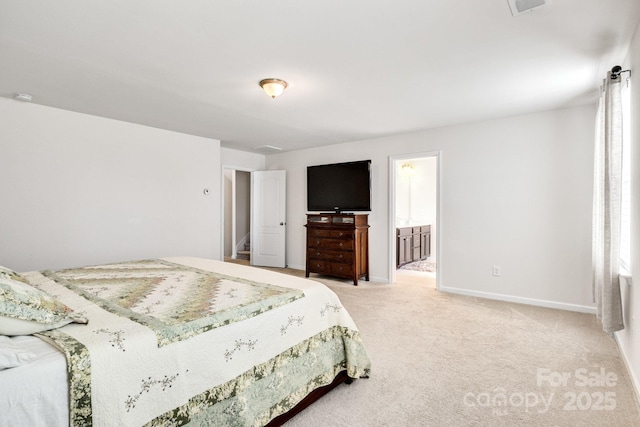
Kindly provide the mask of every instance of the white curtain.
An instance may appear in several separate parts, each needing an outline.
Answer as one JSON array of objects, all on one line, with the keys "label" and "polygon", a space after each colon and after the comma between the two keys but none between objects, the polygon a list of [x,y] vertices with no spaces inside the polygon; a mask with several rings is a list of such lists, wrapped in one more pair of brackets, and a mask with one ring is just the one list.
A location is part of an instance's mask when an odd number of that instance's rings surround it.
[{"label": "white curtain", "polygon": [[601,321],[605,332],[611,333],[624,328],[621,303],[619,274],[620,260],[620,211],[622,168],[622,139],[623,131],[622,124],[621,79],[611,80],[609,72],[603,83],[602,92],[598,107],[596,124],[594,179],[593,232],[592,242],[593,258],[593,289],[594,301],[597,306],[597,317]]}]

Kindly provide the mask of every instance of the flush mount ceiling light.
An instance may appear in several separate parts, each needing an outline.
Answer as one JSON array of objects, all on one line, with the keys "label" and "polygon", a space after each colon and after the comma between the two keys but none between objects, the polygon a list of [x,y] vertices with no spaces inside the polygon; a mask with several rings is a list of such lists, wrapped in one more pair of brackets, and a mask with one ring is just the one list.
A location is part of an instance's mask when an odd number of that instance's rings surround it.
[{"label": "flush mount ceiling light", "polygon": [[278,96],[281,95],[288,85],[284,80],[272,78],[267,78],[269,79],[264,79],[259,82],[259,84],[263,89],[266,93],[274,99]]}]

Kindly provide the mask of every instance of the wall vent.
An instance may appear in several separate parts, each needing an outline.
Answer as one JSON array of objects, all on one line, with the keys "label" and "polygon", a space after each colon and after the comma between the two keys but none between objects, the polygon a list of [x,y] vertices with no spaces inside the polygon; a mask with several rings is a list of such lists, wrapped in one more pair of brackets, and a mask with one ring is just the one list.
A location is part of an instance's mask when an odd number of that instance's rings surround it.
[{"label": "wall vent", "polygon": [[550,3],[550,0],[507,0],[508,2],[513,16],[517,16],[527,12],[530,12],[546,5]]}]

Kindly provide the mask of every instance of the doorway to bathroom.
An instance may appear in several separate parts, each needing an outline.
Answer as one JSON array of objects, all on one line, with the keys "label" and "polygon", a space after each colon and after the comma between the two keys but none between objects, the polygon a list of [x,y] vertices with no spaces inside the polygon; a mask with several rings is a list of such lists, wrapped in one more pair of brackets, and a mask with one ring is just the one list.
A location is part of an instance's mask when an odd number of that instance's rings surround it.
[{"label": "doorway to bathroom", "polygon": [[396,282],[396,276],[401,275],[403,281],[410,280],[432,284],[437,288],[438,242],[438,225],[439,199],[438,195],[439,153],[421,153],[392,157],[390,161],[391,180],[390,187],[390,233],[392,237],[391,263],[392,281]]}]

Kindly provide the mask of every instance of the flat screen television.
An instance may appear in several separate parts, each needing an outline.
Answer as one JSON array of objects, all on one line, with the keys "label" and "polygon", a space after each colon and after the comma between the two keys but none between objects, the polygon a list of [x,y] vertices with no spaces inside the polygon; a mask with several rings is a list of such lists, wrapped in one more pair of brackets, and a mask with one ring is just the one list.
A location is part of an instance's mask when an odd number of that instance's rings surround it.
[{"label": "flat screen television", "polygon": [[307,166],[307,211],[324,212],[328,211],[341,212],[371,211],[371,174],[370,170],[371,160],[359,161],[311,166]]}]

